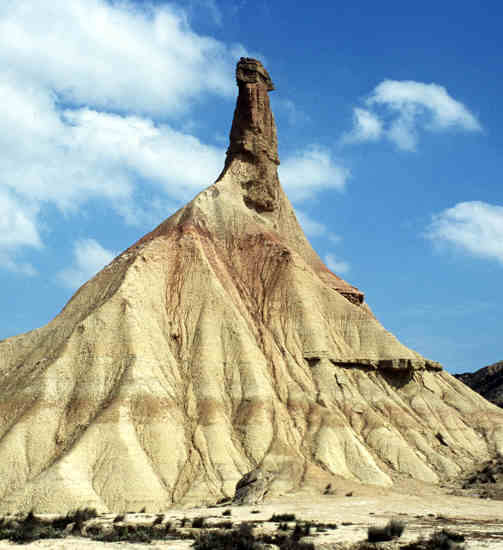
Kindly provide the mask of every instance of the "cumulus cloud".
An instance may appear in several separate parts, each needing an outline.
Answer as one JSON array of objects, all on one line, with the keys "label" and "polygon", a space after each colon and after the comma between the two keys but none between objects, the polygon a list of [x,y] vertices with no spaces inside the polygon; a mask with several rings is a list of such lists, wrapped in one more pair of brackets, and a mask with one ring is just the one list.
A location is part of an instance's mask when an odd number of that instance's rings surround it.
[{"label": "cumulus cloud", "polygon": [[113,201],[114,207],[121,213],[131,208],[127,206],[137,181],[146,180],[173,199],[186,199],[217,177],[225,155],[223,150],[203,143],[193,136],[176,131],[166,124],[157,125],[149,119],[99,112],[88,108],[58,111],[50,93],[42,90],[25,90],[15,87],[12,82],[0,82],[0,101],[7,108],[0,110],[0,123],[5,130],[0,136],[0,187],[12,190],[25,200],[54,203],[62,210],[71,210],[90,198],[99,197]]},{"label": "cumulus cloud", "polygon": [[[230,46],[192,32],[185,11],[168,5],[136,4],[125,1],[109,3],[104,0],[56,0],[48,4],[34,0],[0,3],[0,62],[3,68],[0,80],[0,202],[9,215],[2,218],[3,241],[0,237],[0,266],[28,273],[34,270],[17,261],[18,253],[27,247],[41,247],[39,212],[47,205],[53,205],[68,215],[90,199],[106,199],[128,224],[147,220],[149,207],[166,203],[170,209],[213,181],[221,169],[225,151],[204,143],[189,133],[175,130],[170,122],[186,114],[193,104],[211,94],[229,98],[236,92],[232,71],[237,55],[245,52],[240,45]],[[150,187],[149,199],[138,205],[134,200],[142,183]]]},{"label": "cumulus cloud", "polygon": [[498,261],[503,264],[503,207],[478,201],[457,203],[454,207],[445,210],[433,217],[433,221],[427,229],[426,236],[438,245],[447,244],[475,256]]},{"label": "cumulus cloud", "polygon": [[103,247],[94,239],[83,239],[77,241],[74,245],[73,255],[74,257],[73,263],[70,267],[65,269],[58,273],[58,280],[65,286],[73,290],[79,287],[97,273],[115,257],[116,253],[108,250]]},{"label": "cumulus cloud", "polygon": [[353,143],[367,141],[376,141],[381,137],[382,131],[382,124],[378,117],[368,110],[356,107],[353,111],[353,129],[348,133],[343,136],[343,141],[349,143]]},{"label": "cumulus cloud", "polygon": [[327,253],[324,257],[325,264],[330,270],[339,275],[348,273],[350,270],[350,265],[348,262],[341,260],[334,255],[336,254],[331,253]]},{"label": "cumulus cloud", "polygon": [[38,207],[34,204],[21,201],[10,191],[0,187],[0,267],[12,271],[28,275],[35,275],[35,270],[31,264],[20,261],[16,258],[17,250],[21,247],[29,247],[38,249],[42,247],[42,243],[37,226]]},{"label": "cumulus cloud", "polygon": [[466,130],[481,130],[480,125],[472,113],[461,103],[452,98],[444,87],[434,83],[427,84],[413,81],[401,81],[385,80],[377,86],[368,101],[369,104],[377,103],[385,105],[401,113],[405,109],[417,110],[422,109],[428,110],[432,118],[431,122],[435,127],[443,128],[458,126]]},{"label": "cumulus cloud", "polygon": [[376,87],[365,102],[366,110],[359,107],[354,108],[353,129],[343,137],[343,141],[352,142],[374,141],[382,137],[386,137],[402,150],[415,151],[418,141],[419,131],[442,131],[450,129],[459,129],[471,132],[483,130],[480,123],[465,105],[455,99],[447,92],[446,88],[435,83],[425,83],[413,81],[405,81],[385,80]]},{"label": "cumulus cloud", "polygon": [[143,9],[127,1],[110,3],[103,0],[54,0],[50,2],[35,0],[4,1],[0,6],[0,61],[3,67],[10,67],[26,81],[56,92],[61,102],[91,105],[100,110],[132,111],[151,116],[178,112],[187,108],[190,100],[199,100],[202,93],[209,92],[232,96],[235,88],[232,70],[234,56],[231,48],[216,40],[193,33],[183,11],[168,5],[145,4]]},{"label": "cumulus cloud", "polygon": [[314,145],[289,157],[282,162],[279,171],[282,183],[285,187],[291,200],[295,202],[311,198],[320,191],[326,189],[334,189],[340,191],[344,189],[350,174],[349,170],[333,160],[329,151],[317,145]]}]

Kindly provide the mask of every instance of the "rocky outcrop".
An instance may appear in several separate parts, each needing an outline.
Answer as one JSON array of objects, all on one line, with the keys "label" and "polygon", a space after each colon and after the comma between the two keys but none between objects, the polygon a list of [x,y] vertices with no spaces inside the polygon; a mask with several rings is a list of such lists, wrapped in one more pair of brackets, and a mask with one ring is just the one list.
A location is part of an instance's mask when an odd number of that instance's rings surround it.
[{"label": "rocky outcrop", "polygon": [[[279,182],[277,168],[280,163],[277,148],[277,133],[273,114],[270,107],[268,92],[274,91],[274,85],[268,73],[260,61],[250,58],[241,58],[236,67],[236,79],[239,91],[230,134],[230,140],[223,171],[218,179],[217,184],[231,170],[233,180],[242,187],[242,199],[245,205],[259,214],[275,213],[275,217],[284,223],[283,231],[292,231],[292,237],[302,240],[302,247],[308,254],[310,260],[330,283],[331,287],[357,306],[364,302],[364,294],[359,290],[328,270],[301,234],[296,220],[285,219],[285,213],[280,211],[285,204],[285,198]],[[297,249],[300,243],[296,243]]]},{"label": "rocky outcrop", "polygon": [[498,362],[482,368],[475,372],[454,375],[460,380],[488,400],[503,408],[503,362]]},{"label": "rocky outcrop", "polygon": [[270,106],[268,92],[275,89],[268,73],[259,61],[249,58],[242,58],[237,65],[236,76],[239,92],[230,135],[230,142],[222,177],[235,160],[245,162],[248,168],[240,182],[243,189],[243,200],[248,207],[254,209],[259,213],[266,212],[271,212],[278,208],[279,194],[279,182],[276,168],[279,163],[276,129],[274,119]]},{"label": "rocky outcrop", "polygon": [[260,469],[255,469],[243,476],[237,483],[233,501],[234,503],[239,505],[250,504],[256,504],[262,502],[265,498],[275,477],[274,473],[265,471]]},{"label": "rocky outcrop", "polygon": [[263,95],[271,86],[267,73],[256,61],[242,60],[238,66],[239,97],[225,169],[218,181],[120,255],[78,290],[60,314],[44,327],[0,342],[0,511],[60,512],[87,506],[117,511],[165,509],[173,504],[211,503],[234,496],[236,484],[251,471],[238,488],[237,498],[259,498],[300,489],[323,492],[329,483],[335,488],[340,478],[386,486],[403,476],[433,483],[453,476],[503,450],[503,412],[441,369],[440,365],[407,348],[377,322],[359,291],[328,270],[306,239],[276,176],[276,150],[263,150],[276,141],[272,115]]}]

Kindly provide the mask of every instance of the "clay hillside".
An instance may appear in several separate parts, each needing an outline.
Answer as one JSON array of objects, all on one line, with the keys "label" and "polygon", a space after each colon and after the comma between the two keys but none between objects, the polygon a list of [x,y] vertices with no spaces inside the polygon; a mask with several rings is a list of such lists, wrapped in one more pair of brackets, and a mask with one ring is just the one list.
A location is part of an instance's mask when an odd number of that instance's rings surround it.
[{"label": "clay hillside", "polygon": [[112,511],[165,509],[175,503],[189,505],[233,497],[239,480],[238,502],[299,490],[320,492],[341,478],[389,487],[402,476],[433,483],[459,474],[477,462],[503,452],[503,412],[431,361],[404,346],[376,320],[360,292],[328,269],[308,243],[279,182],[276,130],[267,95],[274,88],[268,73],[257,60],[241,59],[237,67],[238,97],[224,169],[216,182],[118,257],[78,290],[59,315],[46,326],[0,342],[0,511],[59,512],[85,506]]},{"label": "clay hillside", "polygon": [[503,407],[503,361],[481,368],[477,372],[454,375],[460,380],[487,399],[500,407]]}]

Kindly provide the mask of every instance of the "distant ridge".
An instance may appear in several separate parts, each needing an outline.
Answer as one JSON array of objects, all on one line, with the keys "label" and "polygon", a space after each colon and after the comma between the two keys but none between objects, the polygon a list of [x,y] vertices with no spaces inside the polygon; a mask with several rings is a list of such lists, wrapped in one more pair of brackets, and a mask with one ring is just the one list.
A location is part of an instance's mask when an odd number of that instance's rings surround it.
[{"label": "distant ridge", "polygon": [[503,408],[503,361],[500,361],[471,373],[455,374],[457,378],[488,400]]},{"label": "distant ridge", "polygon": [[242,57],[236,71],[239,92],[224,169],[217,181],[119,256],[78,290],[58,316],[46,326],[0,342],[0,511],[62,512],[87,506],[107,511],[162,510],[174,504],[195,505],[235,497],[238,502],[255,502],[269,496],[297,490],[320,492],[342,479],[390,487],[399,478],[434,483],[457,476],[477,463],[503,452],[503,412],[443,370],[439,364],[404,346],[374,318],[360,291],[328,269],[310,245],[279,182],[276,129],[268,95],[274,85],[260,61]]}]

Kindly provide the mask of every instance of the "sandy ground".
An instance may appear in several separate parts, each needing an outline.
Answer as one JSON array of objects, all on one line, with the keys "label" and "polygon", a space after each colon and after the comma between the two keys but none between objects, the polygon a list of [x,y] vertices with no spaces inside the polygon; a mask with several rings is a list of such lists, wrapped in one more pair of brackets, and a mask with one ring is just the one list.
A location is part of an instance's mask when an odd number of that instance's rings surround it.
[{"label": "sandy ground", "polygon": [[[378,495],[353,492],[352,496],[340,495],[315,496],[309,495],[288,495],[259,505],[249,506],[225,506],[185,509],[170,509],[165,513],[166,520],[204,516],[210,525],[214,522],[231,519],[235,523],[254,520],[262,523],[256,528],[273,533],[277,528],[277,524],[267,521],[274,513],[294,513],[297,519],[338,524],[338,529],[316,534],[303,540],[313,542],[321,549],[337,548],[342,543],[350,543],[365,540],[368,526],[383,525],[391,518],[398,518],[406,522],[406,529],[400,540],[409,542],[443,527],[465,534],[468,550],[503,550],[503,501],[444,495],[441,491],[432,489],[430,494],[407,495],[396,492]],[[82,538],[70,537],[62,540],[42,540],[23,546],[30,549],[76,550],[81,549],[95,550],[102,549],[168,549],[179,550],[191,548],[193,540],[156,541],[148,545],[125,543],[102,543]],[[127,514],[126,523],[150,523],[156,515],[142,514]],[[0,540],[0,550],[20,546]],[[222,516],[222,512],[229,508],[233,511],[230,517]],[[110,521],[114,515],[108,515]]]}]

